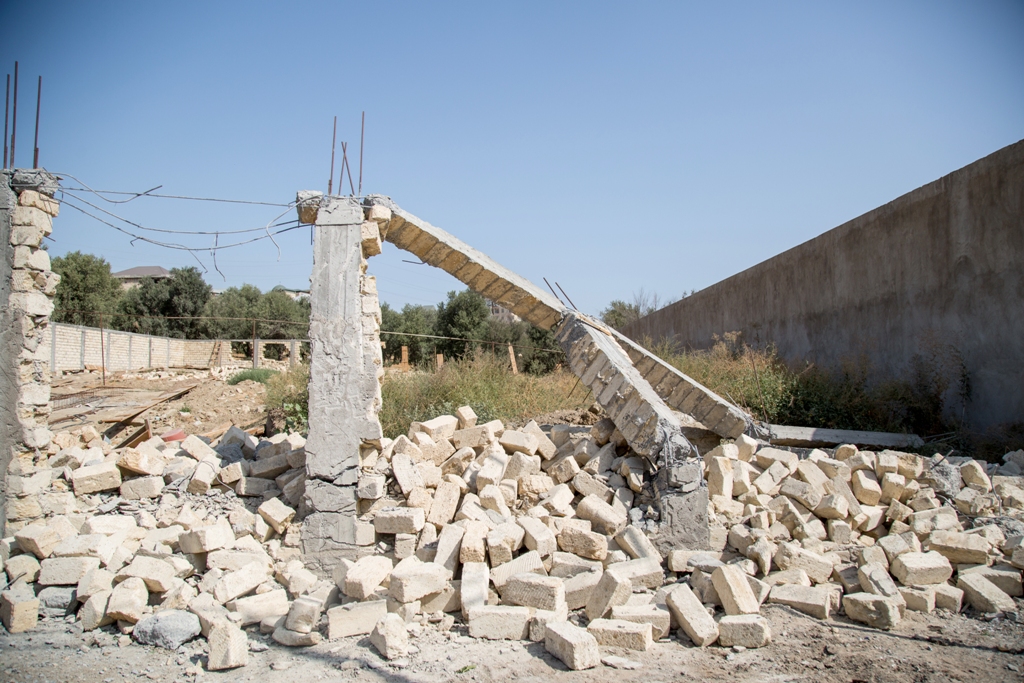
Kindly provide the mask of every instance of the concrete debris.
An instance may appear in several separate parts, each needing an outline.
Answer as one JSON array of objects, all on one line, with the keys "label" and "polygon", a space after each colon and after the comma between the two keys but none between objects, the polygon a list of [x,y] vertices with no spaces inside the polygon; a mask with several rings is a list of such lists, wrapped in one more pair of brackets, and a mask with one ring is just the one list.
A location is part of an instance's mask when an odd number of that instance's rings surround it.
[{"label": "concrete debris", "polygon": [[[0,619],[10,633],[32,630],[42,614],[74,614],[84,631],[117,627],[140,643],[174,650],[195,637],[206,638],[210,671],[246,666],[251,646],[245,629],[258,630],[285,647],[309,647],[326,640],[365,636],[385,660],[416,655],[409,634],[462,621],[473,638],[543,642],[546,650],[574,671],[603,665],[629,669],[638,665],[601,648],[645,651],[672,635],[700,647],[760,648],[773,642],[772,626],[761,604],[785,605],[817,619],[847,618],[878,629],[896,629],[907,611],[1016,612],[1024,590],[1024,539],[1004,531],[1024,521],[1024,479],[978,462],[903,453],[859,451],[851,446],[805,453],[764,446],[744,435],[701,456],[681,454],[672,487],[707,493],[700,500],[711,532],[707,544],[664,548],[658,501],[661,470],[609,422],[586,429],[507,428],[498,420],[481,425],[467,407],[412,426],[399,440],[381,439],[352,483],[355,523],[369,532],[360,556],[339,560],[329,573],[305,561],[298,535],[312,508],[285,493],[292,481],[305,481],[304,440],[298,434],[259,441],[234,428],[217,444],[193,436],[180,445],[155,439],[127,450],[87,446],[97,438],[84,430],[61,438],[53,453],[15,463],[12,495],[23,501],[65,491],[75,499],[71,510],[10,520],[2,548],[7,587],[0,595]],[[69,450],[96,447],[99,461],[69,468]],[[218,453],[237,451],[245,457],[230,462]]]}]

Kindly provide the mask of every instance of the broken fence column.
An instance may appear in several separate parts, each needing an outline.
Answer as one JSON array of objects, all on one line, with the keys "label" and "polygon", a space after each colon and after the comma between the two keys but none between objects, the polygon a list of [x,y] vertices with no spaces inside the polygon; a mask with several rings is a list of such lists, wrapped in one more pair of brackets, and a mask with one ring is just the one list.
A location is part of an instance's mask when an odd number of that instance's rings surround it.
[{"label": "broken fence column", "polygon": [[366,275],[365,255],[374,253],[363,230],[363,209],[354,199],[299,193],[299,213],[302,220],[315,219],[314,265],[311,282],[309,417],[309,437],[305,446],[307,479],[303,501],[302,545],[305,563],[327,577],[342,558],[355,559],[362,547],[373,545],[375,538],[371,527],[357,522],[357,489],[361,450],[379,449],[382,432],[378,416],[381,405],[380,379],[383,367],[379,340],[380,310],[374,277]]},{"label": "broken fence column", "polygon": [[682,433],[679,420],[634,366],[628,355],[603,325],[574,312],[569,312],[564,317],[555,336],[567,356],[570,368],[593,393],[597,401],[607,412],[634,451],[647,459],[650,467],[656,471],[654,484],[661,515],[661,526],[652,540],[663,554],[678,548],[703,549],[709,546],[709,534],[707,510],[708,496],[700,462],[693,457],[698,454]]}]

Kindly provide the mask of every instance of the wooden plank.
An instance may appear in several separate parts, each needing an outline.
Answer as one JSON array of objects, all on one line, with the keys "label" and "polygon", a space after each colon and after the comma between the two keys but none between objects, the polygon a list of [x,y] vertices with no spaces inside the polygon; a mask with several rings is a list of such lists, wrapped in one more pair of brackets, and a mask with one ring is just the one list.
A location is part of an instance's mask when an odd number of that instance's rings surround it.
[{"label": "wooden plank", "polygon": [[124,412],[111,416],[105,416],[98,421],[108,423],[129,422],[146,411],[162,403],[176,399],[194,389],[198,383],[189,386],[166,392],[147,404],[133,407]]},{"label": "wooden plank", "polygon": [[141,443],[150,439],[152,436],[150,421],[146,419],[143,426],[119,444],[116,448],[135,447]]},{"label": "wooden plank", "polygon": [[852,444],[860,446],[891,448],[919,448],[925,444],[919,436],[912,434],[890,433],[865,431],[828,429],[774,425],[770,425],[770,444],[798,447],[810,447],[833,446],[843,444]]}]

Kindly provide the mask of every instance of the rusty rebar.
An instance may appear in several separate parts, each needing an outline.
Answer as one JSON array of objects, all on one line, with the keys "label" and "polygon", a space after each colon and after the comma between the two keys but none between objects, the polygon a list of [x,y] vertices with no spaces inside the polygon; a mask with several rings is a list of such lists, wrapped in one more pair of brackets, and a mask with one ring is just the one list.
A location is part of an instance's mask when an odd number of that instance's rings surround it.
[{"label": "rusty rebar", "polygon": [[332,138],[332,147],[331,162],[330,177],[328,187],[328,196],[332,195],[333,185],[333,176],[335,160],[336,142],[336,128],[337,118],[335,115],[334,120]]},{"label": "rusty rebar", "polygon": [[33,164],[33,168],[39,168],[39,149],[38,145],[41,97],[41,84],[42,78],[40,74],[38,78],[37,95],[37,105],[35,121],[34,147]]},{"label": "rusty rebar", "polygon": [[8,140],[7,138],[9,123],[10,94],[11,78],[10,74],[7,74],[6,82],[5,101],[5,114],[3,140],[3,167],[5,170],[8,166]]}]

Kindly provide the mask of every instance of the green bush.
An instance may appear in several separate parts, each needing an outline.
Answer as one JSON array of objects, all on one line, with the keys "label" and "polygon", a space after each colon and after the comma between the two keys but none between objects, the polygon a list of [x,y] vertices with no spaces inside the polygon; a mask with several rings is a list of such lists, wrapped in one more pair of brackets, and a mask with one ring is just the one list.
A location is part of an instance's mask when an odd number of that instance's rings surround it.
[{"label": "green bush", "polygon": [[226,381],[228,385],[236,385],[243,381],[249,380],[265,384],[275,375],[280,374],[276,370],[265,368],[251,368],[236,373],[229,377]]},{"label": "green bush", "polygon": [[289,368],[286,372],[276,373],[267,381],[267,406],[272,410],[279,410],[284,414],[287,430],[304,433],[308,433],[308,396],[309,366],[304,364],[297,364]]}]

